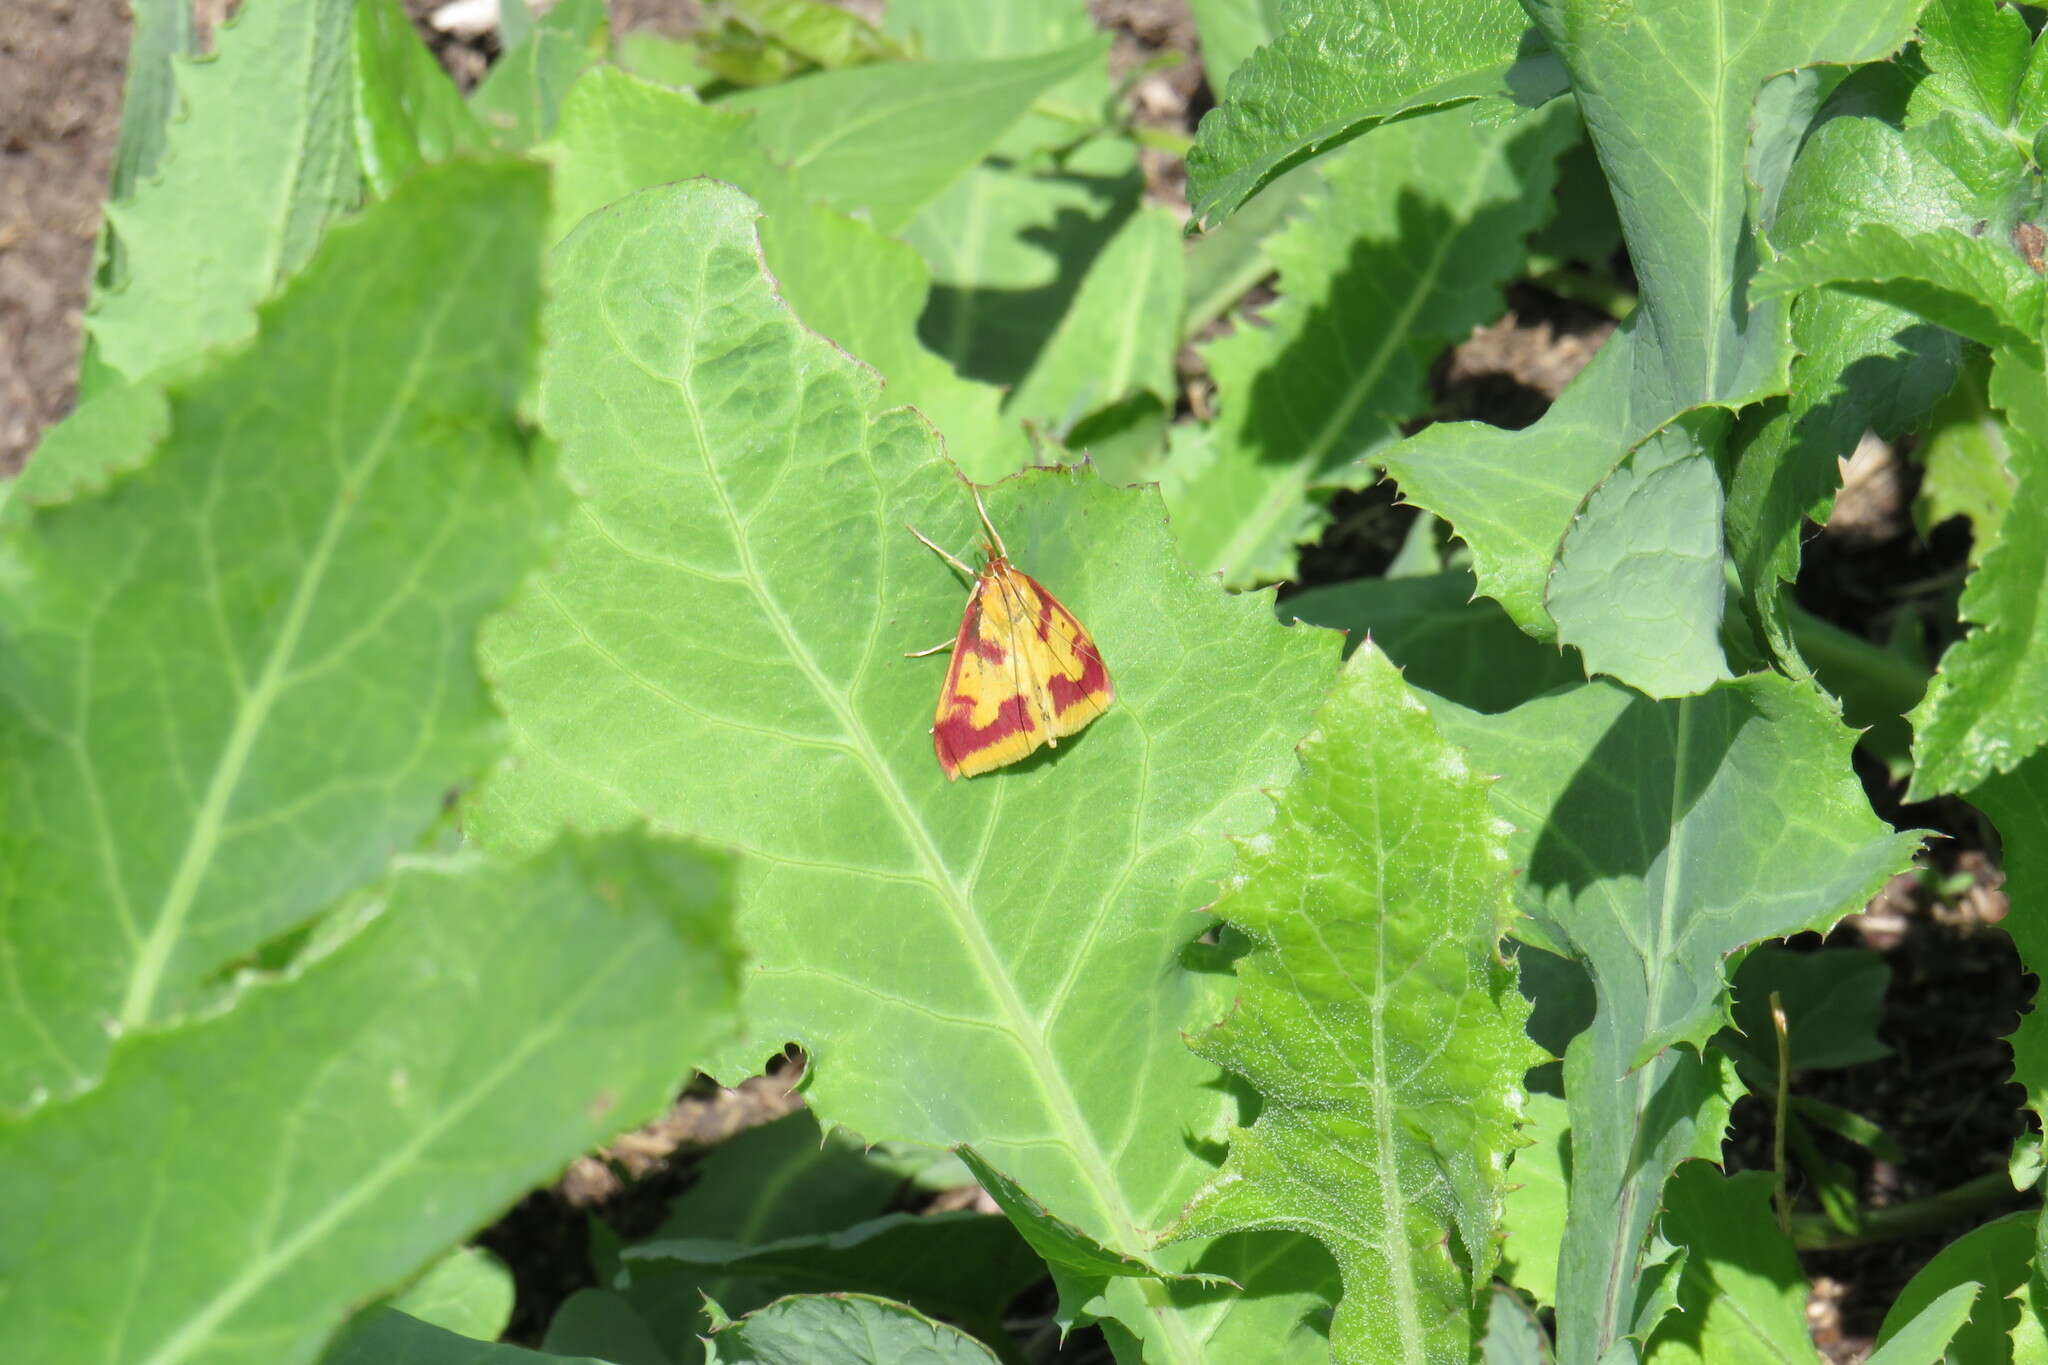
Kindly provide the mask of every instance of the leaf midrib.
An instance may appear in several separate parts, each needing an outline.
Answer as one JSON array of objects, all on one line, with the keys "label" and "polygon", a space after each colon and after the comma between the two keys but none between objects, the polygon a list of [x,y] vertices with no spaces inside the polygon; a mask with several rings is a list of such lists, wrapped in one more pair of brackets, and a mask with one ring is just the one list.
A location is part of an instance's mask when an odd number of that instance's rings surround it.
[{"label": "leaf midrib", "polygon": [[[1006,1017],[1006,1030],[1021,1052],[1063,1140],[1128,1249],[1143,1242],[1134,1213],[1033,1018],[974,911],[971,898],[959,884],[844,691],[834,685],[804,645],[794,625],[756,567],[744,525],[709,454],[713,448],[694,387],[696,328],[685,328],[687,359],[679,374],[658,376],[673,386],[681,397],[718,511],[729,528],[742,579],[792,661],[838,720],[877,794],[905,834],[991,994]],[[1155,1281],[1146,1281],[1143,1291],[1176,1361],[1199,1362],[1202,1354]],[[700,258],[697,297],[709,295],[709,254]],[[606,314],[604,321],[625,354],[631,352]],[[873,474],[869,449],[864,441],[859,452]],[[885,579],[877,584],[877,593],[886,596]]]},{"label": "leaf midrib", "polygon": [[363,504],[360,494],[392,451],[397,426],[419,392],[428,361],[484,252],[474,248],[436,296],[399,388],[355,469],[339,481],[327,518],[256,682],[243,698],[232,729],[220,753],[173,878],[163,896],[153,927],[138,951],[118,1017],[123,1029],[149,1020],[173,954],[220,841],[228,807],[272,711],[286,689],[289,666],[343,533]]}]

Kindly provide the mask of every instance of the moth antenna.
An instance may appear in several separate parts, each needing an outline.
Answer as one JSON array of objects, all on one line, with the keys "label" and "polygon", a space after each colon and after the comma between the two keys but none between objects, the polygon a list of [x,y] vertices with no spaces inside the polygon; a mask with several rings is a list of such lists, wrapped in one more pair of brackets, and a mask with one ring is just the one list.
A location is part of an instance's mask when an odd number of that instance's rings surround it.
[{"label": "moth antenna", "polygon": [[980,496],[979,489],[970,483],[970,490],[982,522],[990,537],[995,550],[998,556],[1007,559],[1007,549],[999,533],[993,525]]},{"label": "moth antenna", "polygon": [[906,523],[905,528],[922,543],[970,579],[977,578],[977,572],[914,528]]}]

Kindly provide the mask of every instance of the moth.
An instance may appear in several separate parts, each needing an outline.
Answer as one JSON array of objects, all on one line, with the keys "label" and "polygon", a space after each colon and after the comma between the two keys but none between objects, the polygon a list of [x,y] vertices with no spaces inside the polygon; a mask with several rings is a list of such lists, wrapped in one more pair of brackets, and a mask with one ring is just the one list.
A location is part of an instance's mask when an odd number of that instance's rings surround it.
[{"label": "moth", "polygon": [[938,761],[950,780],[974,776],[1017,761],[1080,731],[1109,708],[1115,691],[1093,637],[1053,594],[1013,565],[978,493],[970,486],[987,538],[982,569],[975,571],[912,527],[905,529],[973,582],[955,640],[908,656],[922,657],[951,647],[952,655],[931,732]]}]

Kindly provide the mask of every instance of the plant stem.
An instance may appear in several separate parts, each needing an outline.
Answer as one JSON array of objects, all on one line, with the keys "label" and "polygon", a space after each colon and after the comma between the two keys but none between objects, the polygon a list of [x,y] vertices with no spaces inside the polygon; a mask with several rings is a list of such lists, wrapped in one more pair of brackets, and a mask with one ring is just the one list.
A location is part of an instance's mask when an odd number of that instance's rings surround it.
[{"label": "plant stem", "polygon": [[1791,1237],[1796,1248],[1803,1250],[1836,1250],[1949,1229],[2002,1205],[2015,1202],[2019,1197],[2005,1171],[1990,1173],[1943,1193],[1889,1207],[1858,1211],[1856,1230],[1845,1233],[1820,1214],[1797,1214],[1791,1219]]},{"label": "plant stem", "polygon": [[1776,1039],[1777,1058],[1775,1096],[1775,1118],[1773,1142],[1774,1204],[1780,1229],[1787,1237],[1791,1235],[1791,1204],[1786,1181],[1786,1129],[1788,1121],[1790,1057],[1788,1024],[1779,992],[1772,991],[1769,1000]]}]

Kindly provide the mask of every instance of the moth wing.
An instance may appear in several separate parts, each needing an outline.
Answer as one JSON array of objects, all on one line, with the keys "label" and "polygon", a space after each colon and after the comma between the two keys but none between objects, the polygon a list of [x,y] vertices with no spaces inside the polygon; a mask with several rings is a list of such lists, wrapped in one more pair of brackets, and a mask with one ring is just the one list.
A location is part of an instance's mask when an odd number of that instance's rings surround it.
[{"label": "moth wing", "polygon": [[1019,760],[1047,742],[1049,737],[1021,652],[1011,600],[996,585],[995,576],[985,572],[976,581],[966,607],[936,711],[932,734],[937,758],[950,779],[972,776]]}]

